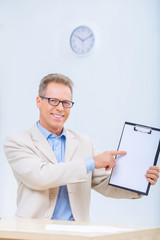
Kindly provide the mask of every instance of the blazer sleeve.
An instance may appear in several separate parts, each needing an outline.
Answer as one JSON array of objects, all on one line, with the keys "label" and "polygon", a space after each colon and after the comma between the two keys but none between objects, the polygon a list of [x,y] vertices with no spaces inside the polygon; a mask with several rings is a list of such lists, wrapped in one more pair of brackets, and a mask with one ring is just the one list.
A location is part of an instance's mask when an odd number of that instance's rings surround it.
[{"label": "blazer sleeve", "polygon": [[[116,198],[132,199],[136,199],[141,197],[142,195],[139,194],[131,191],[108,185],[109,180],[110,176],[110,171],[105,171],[104,167],[103,169],[94,169],[93,173],[92,174],[92,188],[96,191],[107,197]],[[93,151],[93,156],[95,156],[99,154],[95,146],[92,141]]]},{"label": "blazer sleeve", "polygon": [[60,163],[55,164],[50,162],[45,161],[37,155],[31,147],[25,145],[22,139],[17,136],[10,136],[5,139],[4,145],[4,149],[6,156],[16,178],[25,185],[30,188],[36,190],[42,190],[72,183],[87,182],[87,176],[86,165],[84,159],[80,158],[75,161],[71,161]]}]

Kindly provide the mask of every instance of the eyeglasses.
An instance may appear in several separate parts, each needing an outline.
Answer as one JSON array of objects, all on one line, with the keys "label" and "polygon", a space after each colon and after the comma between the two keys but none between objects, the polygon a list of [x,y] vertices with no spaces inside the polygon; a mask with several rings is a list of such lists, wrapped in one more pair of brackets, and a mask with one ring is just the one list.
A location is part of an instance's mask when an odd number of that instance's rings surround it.
[{"label": "eyeglasses", "polygon": [[49,104],[53,106],[58,106],[60,103],[61,102],[63,107],[66,108],[71,108],[74,104],[74,102],[66,100],[64,101],[58,100],[60,99],[52,98],[48,98],[43,96],[39,96],[43,99],[47,99]]}]

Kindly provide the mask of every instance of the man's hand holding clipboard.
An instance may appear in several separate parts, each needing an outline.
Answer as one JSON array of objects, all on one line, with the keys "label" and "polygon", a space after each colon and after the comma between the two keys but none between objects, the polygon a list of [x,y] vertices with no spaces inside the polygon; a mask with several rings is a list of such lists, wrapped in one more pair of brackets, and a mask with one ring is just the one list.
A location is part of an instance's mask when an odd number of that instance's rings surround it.
[{"label": "man's hand holding clipboard", "polygon": [[147,126],[139,125],[132,123],[126,122],[123,129],[118,148],[118,153],[124,150],[128,153],[125,155],[116,155],[116,164],[111,173],[109,184],[110,185],[128,190],[141,194],[148,195],[150,184],[153,185],[158,181],[159,175],[160,170],[158,166],[156,166],[160,150],[160,129],[152,128]]},{"label": "man's hand holding clipboard", "polygon": [[151,166],[147,171],[145,175],[145,176],[147,180],[151,185],[155,185],[159,177],[159,174],[160,170],[158,166]]}]

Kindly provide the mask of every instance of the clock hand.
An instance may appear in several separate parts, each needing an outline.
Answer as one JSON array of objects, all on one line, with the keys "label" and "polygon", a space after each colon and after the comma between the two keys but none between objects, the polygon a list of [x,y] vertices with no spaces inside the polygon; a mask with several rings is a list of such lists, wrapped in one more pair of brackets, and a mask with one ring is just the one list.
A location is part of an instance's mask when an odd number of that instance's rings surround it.
[{"label": "clock hand", "polygon": [[74,36],[76,37],[82,41],[84,41],[82,38],[77,35]]},{"label": "clock hand", "polygon": [[82,40],[85,41],[89,38],[93,36],[93,34],[90,34],[89,36]]}]

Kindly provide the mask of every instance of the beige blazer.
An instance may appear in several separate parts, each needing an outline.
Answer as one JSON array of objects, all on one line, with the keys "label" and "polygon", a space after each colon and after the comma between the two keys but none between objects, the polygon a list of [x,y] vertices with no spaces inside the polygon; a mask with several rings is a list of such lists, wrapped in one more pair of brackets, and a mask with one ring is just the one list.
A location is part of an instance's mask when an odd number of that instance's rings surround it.
[{"label": "beige blazer", "polygon": [[18,134],[7,137],[4,144],[4,148],[6,156],[11,167],[18,184],[17,201],[17,207],[16,216],[28,218],[51,218],[55,207],[59,186],[63,185],[67,185],[68,193],[72,212],[75,220],[80,221],[89,221],[89,208],[90,204],[91,188],[106,196],[116,198],[139,198],[138,194],[124,190],[109,186],[108,183],[109,176],[104,169],[95,170],[87,175],[85,162],[84,158],[96,156],[97,152],[90,137],[66,129],[66,146],[65,159],[64,163],[58,163],[54,154],[49,144],[36,125],[31,129]]}]

